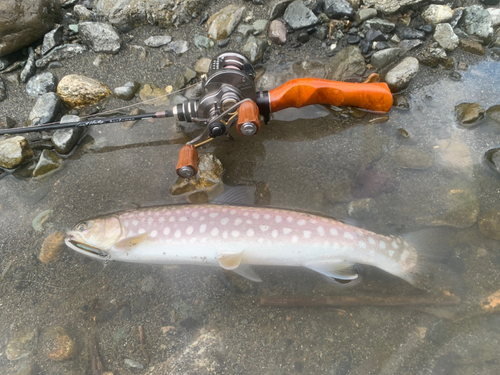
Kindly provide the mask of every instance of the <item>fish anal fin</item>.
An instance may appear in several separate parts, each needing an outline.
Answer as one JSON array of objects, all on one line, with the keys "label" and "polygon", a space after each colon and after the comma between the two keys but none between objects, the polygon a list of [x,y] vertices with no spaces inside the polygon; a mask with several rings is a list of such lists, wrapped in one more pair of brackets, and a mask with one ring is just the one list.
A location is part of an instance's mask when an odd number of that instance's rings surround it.
[{"label": "fish anal fin", "polygon": [[115,244],[115,248],[128,252],[145,240],[149,235],[149,231],[135,236],[126,238],[121,240],[117,243]]},{"label": "fish anal fin", "polygon": [[240,264],[240,266],[232,270],[232,271],[241,276],[252,281],[257,282],[262,282],[262,280],[255,272],[250,265],[242,264]]},{"label": "fish anal fin", "polygon": [[227,270],[234,270],[239,267],[243,256],[244,251],[240,251],[242,252],[232,253],[225,253],[219,256],[217,259],[221,267]]},{"label": "fish anal fin", "polygon": [[354,280],[358,278],[359,274],[356,269],[354,264],[345,261],[333,260],[310,262],[304,265],[307,268],[331,278],[342,280]]}]

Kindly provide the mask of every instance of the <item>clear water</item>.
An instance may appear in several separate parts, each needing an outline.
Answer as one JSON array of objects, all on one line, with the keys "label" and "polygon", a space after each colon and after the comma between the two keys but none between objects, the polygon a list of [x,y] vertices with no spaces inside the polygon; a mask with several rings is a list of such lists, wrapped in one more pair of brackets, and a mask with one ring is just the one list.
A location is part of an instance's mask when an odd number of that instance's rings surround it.
[{"label": "clear water", "polygon": [[[268,185],[272,206],[304,210],[350,220],[377,233],[397,235],[432,226],[446,237],[447,250],[438,257],[443,264],[424,292],[375,270],[365,270],[363,282],[354,287],[340,289],[307,270],[258,268],[264,282],[256,285],[235,275],[216,270],[193,267],[165,267],[115,263],[104,266],[69,250],[54,264],[42,264],[37,258],[44,238],[54,230],[64,230],[80,220],[139,205],[170,204],[169,189],[176,179],[174,170],[179,150],[187,138],[177,130],[173,118],[140,123],[125,131],[116,124],[93,129],[78,151],[69,158],[61,171],[42,181],[4,177],[0,182],[0,367],[3,373],[13,373],[30,360],[47,374],[92,374],[89,334],[95,337],[103,368],[114,373],[185,374],[498,374],[500,341],[499,318],[483,312],[477,303],[500,288],[499,258],[500,242],[482,236],[475,218],[492,208],[499,209],[500,178],[482,160],[485,151],[499,143],[499,131],[488,118],[474,129],[461,129],[455,121],[454,106],[462,102],[477,102],[485,108],[499,104],[500,70],[498,63],[486,62],[470,68],[458,82],[447,78],[412,92],[410,111],[392,110],[386,123],[369,122],[381,116],[371,113],[360,119],[313,107],[282,115],[269,123],[258,136],[235,141],[218,140],[200,152],[214,152],[226,168],[224,179],[228,185],[245,184]],[[371,306],[282,308],[259,306],[261,297],[378,296],[439,297],[448,292],[462,298],[459,305],[384,307]],[[58,362],[47,359],[44,333],[52,326],[63,326],[77,344],[74,359]],[[430,169],[403,169],[395,160],[396,151],[403,146],[420,150],[433,160]],[[7,346],[20,334],[37,329],[39,342],[31,341],[30,355],[16,361],[6,359]],[[349,202],[371,197],[371,211],[349,217]],[[45,210],[52,210],[40,231],[34,230],[33,220]],[[125,358],[146,364],[146,352],[150,362],[143,371],[127,368]],[[144,328],[144,352],[139,343],[138,325]],[[398,128],[403,128],[411,137],[404,138]]]}]

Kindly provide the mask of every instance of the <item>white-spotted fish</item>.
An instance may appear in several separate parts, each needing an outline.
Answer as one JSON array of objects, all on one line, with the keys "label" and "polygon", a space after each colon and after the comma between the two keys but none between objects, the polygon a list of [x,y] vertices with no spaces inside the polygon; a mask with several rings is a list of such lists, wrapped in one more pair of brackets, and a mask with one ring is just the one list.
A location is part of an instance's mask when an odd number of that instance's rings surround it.
[{"label": "white-spotted fish", "polygon": [[374,266],[413,284],[417,275],[422,271],[420,254],[413,245],[402,238],[384,236],[348,225],[332,219],[305,213],[281,209],[222,205],[189,205],[154,207],[118,213],[80,223],[67,233],[66,244],[75,251],[98,259],[150,264],[181,264],[219,266],[254,281],[261,281],[260,277],[252,270],[251,265],[282,266],[300,266],[308,268],[333,279],[348,281],[358,279],[357,264]]}]

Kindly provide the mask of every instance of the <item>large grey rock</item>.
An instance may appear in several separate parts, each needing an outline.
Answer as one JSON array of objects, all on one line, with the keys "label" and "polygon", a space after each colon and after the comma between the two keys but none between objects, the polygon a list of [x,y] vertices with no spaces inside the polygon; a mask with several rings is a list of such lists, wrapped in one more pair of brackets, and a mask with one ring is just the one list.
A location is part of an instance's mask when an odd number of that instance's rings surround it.
[{"label": "large grey rock", "polygon": [[[76,144],[85,130],[81,127],[72,127],[74,128],[61,129],[57,130],[52,136],[51,140],[57,152],[61,154],[66,154],[70,152]],[[66,115],[61,118],[61,123],[80,122],[81,118],[75,115]]]},{"label": "large grey rock", "polygon": [[492,21],[490,13],[479,5],[474,5],[469,7],[465,8],[464,13],[460,22],[461,27],[468,35],[476,37],[480,39],[481,41],[486,42],[490,39],[493,33]]},{"label": "large grey rock", "polygon": [[425,0],[364,0],[364,5],[374,6],[376,10],[385,14],[391,14],[396,12],[402,7],[406,6],[420,3]]},{"label": "large grey rock", "polygon": [[28,126],[34,126],[39,125],[50,122],[54,119],[58,112],[61,106],[61,100],[56,93],[51,92],[43,95],[39,97],[33,108],[30,113],[28,119]]},{"label": "large grey rock", "polygon": [[171,36],[162,35],[158,35],[156,36],[152,36],[148,38],[144,41],[144,44],[149,47],[155,48],[160,47],[166,45],[171,42],[172,38]]},{"label": "large grey rock", "polygon": [[59,0],[4,0],[0,2],[0,56],[6,55],[32,43],[37,40],[42,38],[44,34],[51,30],[55,23],[59,22],[62,16],[61,9],[61,4]]},{"label": "large grey rock", "polygon": [[44,67],[52,62],[70,58],[74,57],[88,50],[84,45],[74,43],[76,44],[68,44],[56,47],[45,56],[40,59],[36,60],[36,67]]},{"label": "large grey rock", "polygon": [[325,0],[324,13],[330,18],[338,18],[347,17],[352,18],[354,15],[354,11],[352,5],[346,0]]},{"label": "large grey rock", "polygon": [[212,16],[208,20],[209,28],[208,33],[211,38],[215,40],[222,40],[228,38],[233,32],[240,21],[242,17],[245,7],[243,6],[233,4],[224,8]]},{"label": "large grey rock", "polygon": [[358,46],[348,46],[343,49],[332,58],[327,64],[327,74],[326,78],[332,80],[341,81],[347,78],[357,77],[362,76],[366,69],[366,66],[364,58]]},{"label": "large grey rock", "polygon": [[434,25],[450,21],[453,17],[454,13],[452,9],[447,5],[430,4],[422,14],[422,16],[427,23]]},{"label": "large grey rock", "polygon": [[206,0],[150,0],[146,1],[142,0],[94,0],[93,9],[96,14],[96,19],[103,20],[108,20],[110,24],[123,31],[128,30],[135,26],[150,24],[162,27],[176,26],[176,27],[189,22],[200,14],[202,9],[205,4]]},{"label": "large grey rock", "polygon": [[406,51],[401,48],[390,48],[375,52],[372,56],[370,62],[373,67],[377,69],[382,69],[394,62],[398,60],[401,55]]},{"label": "large grey rock", "polygon": [[290,4],[285,11],[284,16],[285,21],[294,29],[298,29],[314,25],[318,23],[318,19],[311,10],[306,7],[304,3],[300,0],[296,0]]},{"label": "large grey rock", "polygon": [[96,53],[116,53],[119,51],[121,44],[121,39],[116,29],[112,26],[108,24],[100,22],[81,22],[79,25],[79,34],[82,41]]},{"label": "large grey rock", "polygon": [[84,6],[79,4],[74,6],[73,10],[75,15],[79,21],[93,21],[94,16],[93,15],[92,11],[91,11]]},{"label": "large grey rock", "polygon": [[36,97],[40,96],[49,92],[56,92],[56,80],[54,76],[51,72],[44,72],[31,78],[28,82],[26,86],[26,90],[27,94],[31,96]]},{"label": "large grey rock", "polygon": [[281,17],[284,13],[289,4],[293,1],[291,0],[275,0],[273,3],[269,13],[269,18],[271,21],[278,17]]},{"label": "large grey rock", "polygon": [[419,69],[419,62],[416,58],[412,57],[407,57],[388,72],[385,78],[386,82],[389,86],[392,92],[397,92],[402,90],[408,86],[411,80],[417,73]]},{"label": "large grey rock", "polygon": [[268,45],[266,40],[254,37],[250,35],[243,47],[243,52],[249,59],[253,63],[257,62],[263,55],[265,50]]},{"label": "large grey rock", "polygon": [[169,52],[173,52],[177,55],[181,55],[186,52],[187,52],[189,48],[188,46],[188,42],[183,40],[178,40],[180,41],[174,41],[170,43],[165,47],[165,51]]},{"label": "large grey rock", "polygon": [[356,13],[355,17],[355,21],[359,23],[361,23],[369,19],[371,19],[377,16],[377,10],[372,8],[364,8],[366,9],[361,9]]},{"label": "large grey rock", "polygon": [[10,138],[0,141],[0,167],[11,169],[15,168],[24,163],[30,160],[34,155],[32,150],[29,145],[28,141],[24,137],[20,136]]},{"label": "large grey rock", "polygon": [[62,26],[58,26],[44,36],[42,47],[42,55],[46,54],[55,47],[61,44],[62,44],[63,28]]},{"label": "large grey rock", "polygon": [[28,51],[29,51],[29,55],[25,65],[21,72],[20,77],[20,82],[25,83],[35,74],[36,70],[35,54],[33,49],[31,46]]},{"label": "large grey rock", "polygon": [[382,32],[383,33],[389,33],[393,31],[395,27],[395,24],[389,21],[379,18],[374,18],[368,20],[363,23],[362,27],[362,31],[366,34],[367,31],[371,29],[374,30],[378,30]]},{"label": "large grey rock", "polygon": [[447,51],[451,51],[455,50],[458,46],[459,42],[459,38],[454,32],[450,24],[446,23],[441,23],[436,26],[435,31],[433,36],[435,41],[443,48]]}]

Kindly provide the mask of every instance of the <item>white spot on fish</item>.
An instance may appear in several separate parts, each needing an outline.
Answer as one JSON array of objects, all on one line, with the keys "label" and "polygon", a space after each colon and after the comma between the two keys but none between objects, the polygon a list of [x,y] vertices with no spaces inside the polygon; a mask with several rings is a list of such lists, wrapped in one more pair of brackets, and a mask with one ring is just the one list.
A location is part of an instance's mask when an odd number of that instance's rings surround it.
[{"label": "white spot on fish", "polygon": [[222,209],[223,214],[224,213],[227,213],[229,211],[227,210],[229,209],[226,208]]},{"label": "white spot on fish", "polygon": [[368,237],[368,241],[370,245],[374,245],[376,242],[372,237]]},{"label": "white spot on fish", "polygon": [[174,235],[176,238],[180,238],[182,234],[180,230],[179,229],[177,230],[176,231]]},{"label": "white spot on fish", "polygon": [[246,217],[250,215],[249,214],[248,212],[244,212],[243,215],[244,216]]},{"label": "white spot on fish", "polygon": [[205,216],[201,216],[199,219],[200,221],[204,221],[205,220]]},{"label": "white spot on fish", "polygon": [[405,250],[405,252],[404,250],[401,256],[401,261],[404,262],[405,262],[408,257],[410,254],[410,252],[409,252]]},{"label": "white spot on fish", "polygon": [[189,241],[189,243],[193,243],[196,242],[197,238],[195,237],[191,237]]},{"label": "white spot on fish", "polygon": [[157,236],[158,232],[155,230],[154,230],[150,233],[150,237],[154,238],[155,237]]},{"label": "white spot on fish", "polygon": [[206,231],[207,227],[207,226],[206,224],[202,224],[200,227],[199,231],[200,233],[204,233]]},{"label": "white spot on fish", "polygon": [[139,216],[143,217],[141,216],[144,216],[144,212],[141,212],[140,211]]},{"label": "white spot on fish", "polygon": [[297,224],[300,226],[304,226],[306,223],[306,221],[302,219],[301,219],[297,221]]},{"label": "white spot on fish", "polygon": [[246,234],[248,237],[252,237],[254,234],[254,230],[252,229],[248,229],[246,233]]},{"label": "white spot on fish", "polygon": [[230,210],[230,214],[233,215],[235,215],[237,211],[235,209],[231,209],[233,210]]},{"label": "white spot on fish", "polygon": [[278,216],[275,217],[276,224],[277,223],[281,223],[282,219],[282,217],[278,215]]},{"label": "white spot on fish", "polygon": [[211,231],[211,235],[213,236],[217,236],[219,232],[219,229],[217,228],[213,228]]},{"label": "white spot on fish", "polygon": [[290,234],[292,231],[292,229],[288,228],[283,228],[283,233],[286,235]]},{"label": "white spot on fish", "polygon": [[146,230],[142,228],[138,230],[138,234],[142,234],[146,232]]},{"label": "white spot on fish", "polygon": [[226,217],[222,219],[221,218],[220,223],[223,225],[225,225],[229,222],[229,218]]},{"label": "white spot on fish", "polygon": [[179,221],[183,222],[188,220],[188,218],[184,216],[183,216],[179,218]]},{"label": "white spot on fish", "polygon": [[187,235],[191,235],[192,234],[194,230],[193,226],[190,226],[186,228],[186,233]]},{"label": "white spot on fish", "polygon": [[163,230],[163,233],[166,237],[170,232],[170,227],[165,227]]},{"label": "white spot on fish", "polygon": [[198,217],[199,213],[198,211],[194,211],[192,214],[193,219],[194,218]]},{"label": "white spot on fish", "polygon": [[250,219],[246,220],[247,225],[248,224],[252,224],[252,220],[248,220]]},{"label": "white spot on fish", "polygon": [[127,220],[126,219],[123,223],[125,227],[128,227],[129,225],[129,221]]},{"label": "white spot on fish", "polygon": [[338,242],[335,242],[333,245],[333,249],[340,249],[340,246]]},{"label": "white spot on fish", "polygon": [[157,220],[160,222],[164,222],[165,220],[165,218],[163,217],[161,217]]},{"label": "white spot on fish", "polygon": [[370,256],[371,255],[375,254],[375,249],[374,251],[373,249],[369,251]]},{"label": "white spot on fish", "polygon": [[266,231],[269,229],[269,226],[265,225],[260,225],[259,227],[261,231],[265,232]]},{"label": "white spot on fish", "polygon": [[317,220],[313,219],[308,220],[311,221],[309,222],[313,224],[317,223]]},{"label": "white spot on fish", "polygon": [[326,235],[325,234],[324,228],[321,226],[320,225],[317,229],[318,234],[320,234],[322,236]]},{"label": "white spot on fish", "polygon": [[203,212],[204,213],[208,213],[208,209],[203,209],[202,213]]},{"label": "white spot on fish", "polygon": [[293,221],[293,217],[289,216],[288,218],[287,216],[287,221],[290,223],[294,222]]},{"label": "white spot on fish", "polygon": [[154,218],[150,216],[147,220],[149,222],[147,223],[152,223],[154,220]]},{"label": "white spot on fish", "polygon": [[297,243],[298,241],[298,237],[295,235],[291,237],[293,238],[291,239],[292,243]]},{"label": "white spot on fish", "polygon": [[236,220],[235,218],[234,225],[236,226],[240,225],[242,223],[242,219],[241,218],[237,218]]},{"label": "white spot on fish", "polygon": [[393,250],[389,250],[388,252],[390,257],[392,257],[394,255],[394,251]]},{"label": "white spot on fish", "polygon": [[273,238],[277,238],[278,236],[278,232],[275,228],[275,230],[273,230],[271,234]]},{"label": "white spot on fish", "polygon": [[396,241],[394,241],[392,242],[392,246],[394,249],[398,249],[399,247],[399,246]]},{"label": "white spot on fish", "polygon": [[137,220],[133,220],[135,221],[132,221],[132,224],[135,226],[137,226],[139,222]]},{"label": "white spot on fish", "polygon": [[171,216],[169,219],[169,222],[175,222],[176,219],[175,216]]},{"label": "white spot on fish", "polygon": [[262,244],[264,240],[264,238],[260,237],[261,238],[257,238],[259,239],[257,240],[259,244]]},{"label": "white spot on fish", "polygon": [[356,233],[358,236],[363,236],[364,235],[362,231],[358,229],[357,228]]},{"label": "white spot on fish", "polygon": [[348,232],[344,232],[344,237],[350,239],[354,239],[354,235],[352,233]]},{"label": "white spot on fish", "polygon": [[264,219],[269,219],[272,217],[268,214],[265,214],[264,217]]},{"label": "white spot on fish", "polygon": [[367,245],[364,241],[359,241],[358,244],[359,247],[364,249],[365,247],[366,249]]},{"label": "white spot on fish", "polygon": [[383,241],[382,240],[379,244],[379,246],[381,249],[385,249],[386,247],[386,243]]},{"label": "white spot on fish", "polygon": [[303,231],[303,234],[304,238],[310,238],[312,233],[311,231]]},{"label": "white spot on fish", "polygon": [[234,237],[238,237],[240,234],[240,232],[236,230],[233,230],[231,233],[232,236]]},{"label": "white spot on fish", "polygon": [[329,232],[330,232],[331,235],[336,236],[338,235],[338,231],[334,228],[331,228]]},{"label": "white spot on fish", "polygon": [[222,235],[224,239],[227,239],[228,237],[228,231],[224,231]]},{"label": "white spot on fish", "polygon": [[260,215],[256,213],[255,213],[251,215],[253,216],[252,217],[256,220],[260,218]]},{"label": "white spot on fish", "polygon": [[211,218],[215,218],[220,214],[216,213],[210,213],[209,216]]},{"label": "white spot on fish", "polygon": [[404,246],[409,246],[407,242],[405,241],[403,241]]}]

